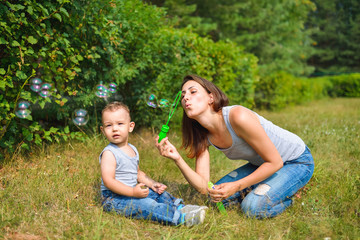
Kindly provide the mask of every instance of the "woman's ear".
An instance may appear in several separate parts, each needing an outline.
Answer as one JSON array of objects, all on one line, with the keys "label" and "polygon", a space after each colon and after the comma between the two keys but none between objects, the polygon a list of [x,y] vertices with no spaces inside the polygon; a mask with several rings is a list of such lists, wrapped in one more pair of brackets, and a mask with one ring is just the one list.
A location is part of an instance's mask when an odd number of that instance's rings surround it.
[{"label": "woman's ear", "polygon": [[213,94],[211,92],[209,95],[209,103],[210,105],[213,104],[214,100]]}]

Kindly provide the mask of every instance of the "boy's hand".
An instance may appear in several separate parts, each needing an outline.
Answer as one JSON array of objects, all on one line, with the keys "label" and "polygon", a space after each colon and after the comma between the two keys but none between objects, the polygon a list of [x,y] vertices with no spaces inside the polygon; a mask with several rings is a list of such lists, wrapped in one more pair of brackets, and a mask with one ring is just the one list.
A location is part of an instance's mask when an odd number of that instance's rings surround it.
[{"label": "boy's hand", "polygon": [[155,182],[151,188],[153,191],[159,193],[157,194],[161,194],[166,190],[167,186],[161,183],[157,182]]},{"label": "boy's hand", "polygon": [[149,190],[144,183],[139,183],[141,184],[137,184],[133,189],[133,196],[139,198],[144,198],[148,196],[149,192]]}]

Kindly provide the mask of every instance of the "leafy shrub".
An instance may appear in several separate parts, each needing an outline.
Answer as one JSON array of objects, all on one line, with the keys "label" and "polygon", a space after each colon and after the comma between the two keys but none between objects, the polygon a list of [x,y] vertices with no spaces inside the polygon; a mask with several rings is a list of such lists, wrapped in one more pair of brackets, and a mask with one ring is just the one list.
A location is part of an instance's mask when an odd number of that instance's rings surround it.
[{"label": "leafy shrub", "polygon": [[279,72],[263,78],[258,82],[256,84],[255,103],[257,108],[279,109],[289,105],[299,104],[328,96],[333,97],[360,97],[360,74],[356,73],[336,76],[329,76],[310,78],[301,78],[295,77],[290,74],[283,72]]},{"label": "leafy shrub", "polygon": [[[138,0],[90,1],[77,0],[73,1],[66,0],[48,1],[24,0],[22,1],[0,1],[0,55],[1,59],[0,72],[0,120],[1,126],[0,137],[1,155],[13,153],[17,149],[29,149],[34,144],[41,145],[48,142],[58,142],[71,138],[84,139],[87,133],[96,133],[100,120],[100,111],[108,101],[121,100],[130,106],[133,118],[140,127],[160,127],[166,119],[168,111],[148,107],[145,102],[148,95],[152,93],[162,98],[172,101],[180,87],[182,77],[191,72],[205,77],[219,85],[229,96],[231,100],[250,106],[253,104],[254,81],[257,73],[256,59],[253,55],[244,53],[242,49],[230,42],[214,42],[206,38],[201,38],[188,30],[175,30],[164,21],[165,12],[153,6],[149,6]],[[39,77],[44,82],[52,84],[52,97],[43,98],[30,90],[32,77]],[[89,123],[80,129],[71,123],[72,112],[77,108],[85,108],[90,116]],[[102,82],[105,86],[112,82],[118,85],[117,92],[106,100],[96,97],[94,88]],[[31,103],[32,114],[25,119],[15,117],[15,109],[19,100],[25,100]]]},{"label": "leafy shrub", "polygon": [[360,97],[360,75],[359,73],[355,73],[353,74],[347,74],[335,76],[321,77],[326,79],[331,83],[332,87],[328,89],[328,95],[334,97]]},{"label": "leafy shrub", "polygon": [[300,78],[284,72],[278,72],[263,78],[256,84],[255,97],[255,104],[257,108],[274,109],[279,109],[283,108],[288,105],[292,105],[299,104],[307,102],[327,96],[327,92],[330,85],[329,81],[325,81],[322,79],[314,79]]}]

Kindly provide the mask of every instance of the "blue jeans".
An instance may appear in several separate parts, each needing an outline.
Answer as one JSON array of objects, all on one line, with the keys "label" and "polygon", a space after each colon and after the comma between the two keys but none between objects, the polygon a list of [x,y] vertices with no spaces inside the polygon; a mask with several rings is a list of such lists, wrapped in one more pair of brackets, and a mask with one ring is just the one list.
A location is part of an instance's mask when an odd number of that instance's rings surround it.
[{"label": "blue jeans", "polygon": [[116,194],[109,190],[102,190],[102,203],[104,211],[114,211],[121,215],[137,219],[149,219],[163,224],[170,225],[176,225],[181,224],[182,214],[178,208],[180,206],[182,206],[182,199],[178,199],[174,197],[169,193],[165,191],[164,193],[160,194],[156,193],[151,189],[149,189],[149,195],[145,198],[141,198],[129,197]]},{"label": "blue jeans", "polygon": [[[274,217],[282,212],[291,205],[292,201],[291,197],[301,188],[307,184],[313,174],[314,168],[314,163],[313,158],[308,147],[305,150],[299,158],[290,161],[286,161],[281,169],[265,180],[248,188],[238,192],[223,201],[225,207],[241,203],[241,207],[247,216],[262,219],[260,218]],[[227,182],[233,182],[243,178],[255,171],[258,167],[249,163],[233,171],[222,178],[216,183],[216,185]]]}]

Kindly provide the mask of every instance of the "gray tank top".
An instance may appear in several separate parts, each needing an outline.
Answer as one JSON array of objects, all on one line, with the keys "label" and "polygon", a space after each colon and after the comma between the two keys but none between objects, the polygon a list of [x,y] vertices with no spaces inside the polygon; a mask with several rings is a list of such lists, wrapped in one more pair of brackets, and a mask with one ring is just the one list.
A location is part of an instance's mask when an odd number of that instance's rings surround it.
[{"label": "gray tank top", "polygon": [[[131,157],[122,151],[119,147],[114,144],[110,143],[104,149],[101,153],[99,157],[99,163],[101,163],[101,159],[103,152],[108,150],[112,152],[115,157],[116,161],[115,179],[130,187],[135,187],[137,183],[137,177],[139,161],[139,154],[135,146],[134,146],[130,144],[128,145],[133,149],[136,154],[136,156],[135,157]],[[101,180],[101,190],[110,190],[104,185],[103,180]]]},{"label": "gray tank top", "polygon": [[[305,150],[305,143],[296,135],[290,132],[275,125],[261,116],[254,112],[259,119],[261,124],[261,125],[277,149],[282,158],[283,162],[290,161],[295,159],[299,157]],[[222,109],[223,118],[224,118],[227,128],[231,135],[232,139],[232,146],[226,149],[219,148],[212,144],[208,138],[209,143],[219,150],[223,152],[229,159],[234,160],[246,160],[255,165],[260,166],[264,161],[256,152],[253,148],[242,139],[237,136],[230,123],[229,116],[230,111],[233,106],[227,106]]]}]

